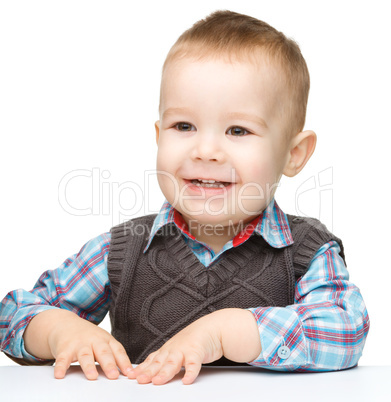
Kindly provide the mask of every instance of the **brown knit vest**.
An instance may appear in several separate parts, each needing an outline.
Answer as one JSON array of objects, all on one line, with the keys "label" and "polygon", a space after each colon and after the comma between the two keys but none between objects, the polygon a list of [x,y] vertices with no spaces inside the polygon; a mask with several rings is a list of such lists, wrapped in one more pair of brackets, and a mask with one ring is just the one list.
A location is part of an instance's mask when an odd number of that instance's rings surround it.
[{"label": "brown knit vest", "polygon": [[[146,253],[143,253],[156,215],[147,215],[116,226],[111,229],[111,240],[108,261],[108,272],[111,288],[111,298],[110,315],[113,336],[124,346],[132,363],[139,364],[152,352],[156,350],[175,334],[195,320],[218,309],[229,308],[246,308],[264,306],[277,306],[284,307],[294,303],[295,282],[306,272],[313,257],[320,247],[328,241],[335,240],[340,244],[342,257],[344,258],[342,242],[328,231],[318,220],[287,215],[294,241],[293,245],[279,249],[271,247],[261,236],[254,234],[240,246],[229,249],[215,262],[206,268],[198,259],[187,245],[181,233],[174,224],[169,224],[160,229],[156,234]],[[216,365],[235,364],[223,358]]]}]

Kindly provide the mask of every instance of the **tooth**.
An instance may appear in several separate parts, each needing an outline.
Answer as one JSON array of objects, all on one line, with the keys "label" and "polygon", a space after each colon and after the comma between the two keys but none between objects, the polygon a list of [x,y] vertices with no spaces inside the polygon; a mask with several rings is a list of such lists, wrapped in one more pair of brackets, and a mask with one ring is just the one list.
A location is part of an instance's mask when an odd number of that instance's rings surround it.
[{"label": "tooth", "polygon": [[223,188],[227,186],[222,182],[217,181],[213,180],[194,179],[193,179],[191,183],[200,187],[211,188]]},{"label": "tooth", "polygon": [[210,180],[200,179],[196,179],[199,181],[205,183],[210,183],[212,184],[216,182],[215,180]]}]

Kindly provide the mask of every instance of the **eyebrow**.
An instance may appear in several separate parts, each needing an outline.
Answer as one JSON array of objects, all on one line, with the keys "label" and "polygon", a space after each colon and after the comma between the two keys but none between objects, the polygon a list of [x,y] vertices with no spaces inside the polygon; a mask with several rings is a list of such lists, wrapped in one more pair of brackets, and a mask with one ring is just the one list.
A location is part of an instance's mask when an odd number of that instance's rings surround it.
[{"label": "eyebrow", "polygon": [[260,117],[255,115],[237,112],[230,112],[232,113],[227,113],[227,116],[231,118],[235,118],[238,119],[251,121],[259,125],[259,126],[263,126],[264,128],[268,128],[268,126],[264,119],[263,119]]},{"label": "eyebrow", "polygon": [[[268,126],[264,119],[258,116],[250,114],[238,112],[231,112],[226,114],[227,117],[236,119],[245,120],[251,121],[265,128],[268,128]],[[175,108],[170,108],[166,109],[163,113],[162,118],[166,117],[167,115],[179,113],[189,113],[190,109],[182,107],[177,107]]]},{"label": "eyebrow", "polygon": [[182,107],[178,107],[174,108],[172,107],[167,109],[163,112],[162,116],[163,120],[167,115],[179,113],[187,113],[191,110],[190,109]]}]

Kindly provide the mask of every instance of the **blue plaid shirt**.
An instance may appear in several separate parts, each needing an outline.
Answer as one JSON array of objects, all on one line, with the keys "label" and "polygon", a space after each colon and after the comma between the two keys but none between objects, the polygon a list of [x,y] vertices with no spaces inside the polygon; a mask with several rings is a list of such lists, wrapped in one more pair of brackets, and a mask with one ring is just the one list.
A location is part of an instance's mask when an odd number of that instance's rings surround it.
[{"label": "blue plaid shirt", "polygon": [[[349,274],[341,257],[339,245],[333,241],[323,245],[315,255],[306,274],[296,282],[294,304],[284,307],[261,307],[249,309],[257,321],[262,348],[261,354],[249,364],[275,370],[321,371],[342,369],[356,365],[362,353],[369,326],[369,320],[366,308],[358,288],[349,281]],[[0,348],[7,354],[32,364],[44,361],[29,354],[24,348],[23,333],[30,320],[41,311],[56,308],[67,309],[96,324],[100,323],[108,312],[110,301],[110,289],[107,268],[107,260],[111,238],[109,232],[96,237],[85,244],[78,253],[68,258],[57,269],[45,271],[30,292],[20,289],[9,292],[0,304]],[[281,248],[291,245],[293,241],[286,215],[273,200],[263,212],[232,239],[226,243],[221,251],[217,254],[207,245],[198,241],[189,233],[181,216],[168,202],[164,203],[154,222],[145,251],[146,253],[156,232],[164,225],[174,223],[182,232],[187,244],[205,267],[216,261],[226,250],[239,246],[255,233],[261,235],[272,247]]]}]

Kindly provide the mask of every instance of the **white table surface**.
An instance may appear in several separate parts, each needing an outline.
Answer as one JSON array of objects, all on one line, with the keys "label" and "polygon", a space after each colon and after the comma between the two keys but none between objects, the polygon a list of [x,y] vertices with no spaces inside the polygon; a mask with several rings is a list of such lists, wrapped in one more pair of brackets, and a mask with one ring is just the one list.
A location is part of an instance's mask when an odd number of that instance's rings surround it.
[{"label": "white table surface", "polygon": [[100,377],[95,381],[86,380],[79,365],[71,366],[65,379],[57,380],[53,378],[53,367],[49,366],[0,366],[0,401],[95,401],[170,401],[197,402],[214,401],[231,401],[240,402],[244,400],[261,401],[286,402],[323,401],[333,402],[340,401],[391,401],[391,366],[360,366],[349,370],[321,373],[283,373],[249,367],[243,368],[218,368],[204,367],[194,384],[185,386],[181,381],[183,372],[166,385],[156,386],[150,384],[142,385],[121,375],[118,380],[108,380],[99,367]]}]

